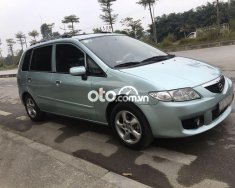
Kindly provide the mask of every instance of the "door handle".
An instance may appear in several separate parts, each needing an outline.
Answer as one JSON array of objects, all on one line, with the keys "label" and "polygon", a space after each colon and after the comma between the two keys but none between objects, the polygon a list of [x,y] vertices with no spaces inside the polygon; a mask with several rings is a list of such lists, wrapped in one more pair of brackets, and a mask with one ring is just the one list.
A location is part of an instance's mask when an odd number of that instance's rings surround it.
[{"label": "door handle", "polygon": [[33,80],[31,78],[27,78],[28,82],[31,82]]},{"label": "door handle", "polygon": [[56,82],[57,87],[58,86],[62,83],[62,82],[58,80]]}]

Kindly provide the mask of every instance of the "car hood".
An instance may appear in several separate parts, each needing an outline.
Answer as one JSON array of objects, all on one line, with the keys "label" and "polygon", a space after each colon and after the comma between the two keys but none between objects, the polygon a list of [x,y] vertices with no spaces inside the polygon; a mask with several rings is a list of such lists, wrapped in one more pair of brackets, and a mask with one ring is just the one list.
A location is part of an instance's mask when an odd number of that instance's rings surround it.
[{"label": "car hood", "polygon": [[153,84],[159,89],[171,90],[173,89],[189,87],[194,87],[205,83],[217,78],[221,75],[221,71],[219,69],[205,63],[196,60],[180,57],[176,57],[174,58],[159,62],[142,66],[124,69],[120,69],[120,71],[142,78],[148,81]]}]

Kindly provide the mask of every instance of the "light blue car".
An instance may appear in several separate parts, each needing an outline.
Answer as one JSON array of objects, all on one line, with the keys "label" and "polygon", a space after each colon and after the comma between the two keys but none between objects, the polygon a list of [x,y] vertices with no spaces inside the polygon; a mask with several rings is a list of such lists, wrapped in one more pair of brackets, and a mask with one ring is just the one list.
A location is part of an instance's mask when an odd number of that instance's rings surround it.
[{"label": "light blue car", "polygon": [[149,145],[155,137],[184,137],[196,135],[211,129],[228,117],[232,110],[233,90],[232,81],[223,75],[219,69],[199,61],[167,54],[142,42],[123,35],[113,34],[90,34],[47,41],[32,46],[24,52],[21,59],[17,76],[20,97],[30,118],[34,121],[41,121],[46,112],[81,119],[106,125],[111,127],[122,143],[131,148],[140,149]]}]

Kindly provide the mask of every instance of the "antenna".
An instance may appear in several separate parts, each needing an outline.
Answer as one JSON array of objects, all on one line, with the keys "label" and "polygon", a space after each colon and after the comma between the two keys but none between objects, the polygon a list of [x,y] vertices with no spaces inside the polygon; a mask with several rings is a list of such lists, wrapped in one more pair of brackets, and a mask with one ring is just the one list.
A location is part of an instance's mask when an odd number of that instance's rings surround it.
[{"label": "antenna", "polygon": [[41,15],[39,15],[41,23],[42,26],[43,23]]}]

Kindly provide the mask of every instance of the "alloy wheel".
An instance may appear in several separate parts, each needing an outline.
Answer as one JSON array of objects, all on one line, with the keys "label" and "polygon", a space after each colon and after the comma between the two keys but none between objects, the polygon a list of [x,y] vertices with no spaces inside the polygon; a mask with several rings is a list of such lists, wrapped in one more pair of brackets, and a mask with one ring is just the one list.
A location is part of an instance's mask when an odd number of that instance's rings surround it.
[{"label": "alloy wheel", "polygon": [[139,142],[142,136],[142,131],[140,123],[136,116],[130,112],[125,110],[118,112],[115,118],[115,127],[117,131],[118,134],[123,141],[129,144],[135,144]]},{"label": "alloy wheel", "polygon": [[31,98],[28,98],[26,101],[26,108],[28,113],[31,118],[35,118],[37,114],[36,108],[36,104],[34,102]]}]

